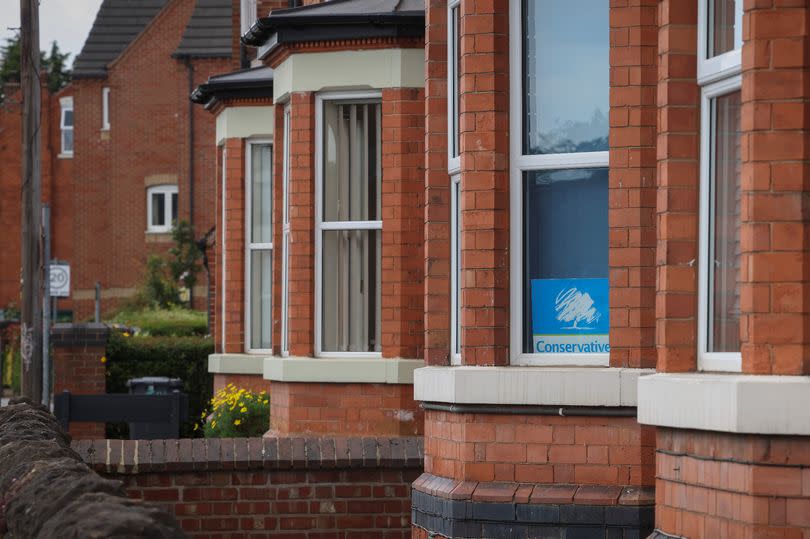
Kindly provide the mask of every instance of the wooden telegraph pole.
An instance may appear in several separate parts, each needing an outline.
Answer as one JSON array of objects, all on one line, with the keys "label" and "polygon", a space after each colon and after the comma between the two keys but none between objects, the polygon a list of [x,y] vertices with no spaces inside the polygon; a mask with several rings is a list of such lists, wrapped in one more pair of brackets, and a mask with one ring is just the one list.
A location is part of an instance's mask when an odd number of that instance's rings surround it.
[{"label": "wooden telegraph pole", "polygon": [[22,152],[22,284],[21,317],[22,393],[36,403],[42,402],[42,351],[43,321],[42,315],[43,279],[41,207],[40,140],[40,113],[41,101],[38,0],[20,0],[21,12],[21,86],[23,99]]}]

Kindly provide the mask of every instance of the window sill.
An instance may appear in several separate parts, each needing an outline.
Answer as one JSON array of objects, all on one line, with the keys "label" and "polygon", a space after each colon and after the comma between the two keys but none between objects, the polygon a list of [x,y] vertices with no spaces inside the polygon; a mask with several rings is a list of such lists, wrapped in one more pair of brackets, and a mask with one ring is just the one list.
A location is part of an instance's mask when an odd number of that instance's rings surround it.
[{"label": "window sill", "polygon": [[171,231],[154,231],[147,230],[145,233],[146,243],[167,243],[172,241],[172,236]]},{"label": "window sill", "polygon": [[263,375],[266,380],[286,382],[341,383],[373,383],[396,384],[412,384],[414,380],[414,371],[424,366],[424,360],[395,358],[351,358],[265,357],[264,362]]},{"label": "window sill", "polygon": [[70,152],[72,153],[61,153],[57,155],[57,158],[60,159],[73,159],[74,155],[74,153]]},{"label": "window sill", "polygon": [[426,367],[414,372],[415,401],[461,404],[528,405],[632,407],[637,405],[637,382],[640,376],[654,374],[654,369],[644,369],[575,367],[487,367],[462,366],[458,367]]},{"label": "window sill", "polygon": [[232,374],[263,375],[263,363],[266,356],[249,354],[210,354],[208,362],[208,372],[214,374]]},{"label": "window sill", "polygon": [[706,430],[722,432],[785,435],[810,435],[810,416],[806,413],[810,406],[810,376],[781,376],[687,373],[673,374],[661,373],[638,380],[638,419],[640,423],[673,428]]}]

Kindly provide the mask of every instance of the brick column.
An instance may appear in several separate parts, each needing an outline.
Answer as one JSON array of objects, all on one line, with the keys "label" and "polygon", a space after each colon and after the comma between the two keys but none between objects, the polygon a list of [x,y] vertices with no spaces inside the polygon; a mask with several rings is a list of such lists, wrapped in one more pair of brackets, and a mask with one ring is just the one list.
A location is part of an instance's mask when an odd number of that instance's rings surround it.
[{"label": "brick column", "polygon": [[625,3],[612,4],[610,11],[610,53],[611,65],[609,207],[610,320],[611,367],[655,367],[655,361],[655,203],[656,72],[657,36],[656,13],[657,0],[643,0],[632,5]]},{"label": "brick column", "polygon": [[[53,393],[58,394],[68,390],[73,394],[85,395],[106,394],[106,380],[104,363],[100,360],[105,354],[110,330],[104,324],[56,324],[51,333],[51,341],[54,351],[54,368]],[[74,439],[92,439],[105,438],[105,425],[101,423],[74,422],[69,425],[69,432]]]},{"label": "brick column", "polygon": [[462,363],[469,365],[507,365],[509,361],[509,74],[508,3],[461,2],[460,154],[461,158],[461,256],[462,262],[461,305]]},{"label": "brick column", "polygon": [[699,159],[699,89],[696,82],[697,0],[661,0],[658,5],[659,39],[658,75],[657,198],[657,241],[656,262],[657,266],[656,325],[657,367],[659,371],[679,372],[696,370],[697,284]]},{"label": "brick column", "polygon": [[424,268],[424,359],[428,365],[448,365],[450,349],[450,240],[449,236],[450,210],[449,177],[447,171],[447,0],[431,0],[426,3],[426,39],[425,50],[426,72],[425,97],[425,155]]},{"label": "brick column", "polygon": [[245,164],[244,158],[245,144],[243,139],[234,138],[225,140],[226,161],[225,165],[226,171],[225,186],[223,197],[225,208],[225,219],[224,228],[226,236],[224,248],[220,249],[224,258],[223,265],[225,276],[225,288],[224,293],[225,309],[224,316],[225,330],[223,351],[227,353],[241,353],[245,351],[245,329],[244,325],[245,297],[245,179]]},{"label": "brick column", "polygon": [[747,7],[744,31],[742,99],[742,143],[741,330],[743,372],[751,373],[793,375],[810,374],[810,334],[807,299],[809,290],[810,262],[807,251],[807,191],[810,177],[807,167],[808,83],[807,21],[810,11],[804,2],[773,6],[771,2],[758,2]]},{"label": "brick column", "polygon": [[383,357],[421,358],[424,344],[423,304],[424,254],[423,214],[424,196],[423,144],[424,136],[424,94],[422,89],[410,88],[390,88],[382,91],[382,251],[381,334]]}]

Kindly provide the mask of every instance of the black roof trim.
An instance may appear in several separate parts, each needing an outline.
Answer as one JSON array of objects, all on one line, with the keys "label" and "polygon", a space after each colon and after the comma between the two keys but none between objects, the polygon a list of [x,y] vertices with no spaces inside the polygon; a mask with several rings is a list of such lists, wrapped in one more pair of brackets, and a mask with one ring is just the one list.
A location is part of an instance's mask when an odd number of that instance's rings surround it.
[{"label": "black roof trim", "polygon": [[190,95],[190,100],[197,104],[203,104],[207,109],[219,100],[233,98],[255,98],[268,97],[273,98],[273,69],[264,67],[244,69],[221,75],[216,75],[209,78],[207,82],[198,86]]}]

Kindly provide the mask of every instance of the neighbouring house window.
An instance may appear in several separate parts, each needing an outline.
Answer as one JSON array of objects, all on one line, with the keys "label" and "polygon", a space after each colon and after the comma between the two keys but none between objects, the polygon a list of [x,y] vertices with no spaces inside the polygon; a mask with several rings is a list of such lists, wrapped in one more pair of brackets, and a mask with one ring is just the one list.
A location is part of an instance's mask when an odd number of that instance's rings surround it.
[{"label": "neighbouring house window", "polygon": [[459,141],[460,135],[459,121],[460,107],[460,26],[461,22],[460,11],[460,0],[453,0],[448,5],[448,86],[448,170],[453,171],[460,169],[460,145]]},{"label": "neighbouring house window", "polygon": [[451,364],[461,364],[461,359],[461,241],[460,174],[451,175],[451,353]]},{"label": "neighbouring house window", "polygon": [[61,156],[66,157],[72,157],[74,148],[74,129],[73,106],[73,97],[60,98],[60,107],[61,111],[60,118],[61,142]]},{"label": "neighbouring house window", "polygon": [[248,307],[249,349],[267,351],[272,349],[272,294],[273,238],[272,217],[273,213],[272,158],[272,144],[261,142],[249,142],[247,146],[248,162],[247,191],[248,195],[247,212],[247,252],[248,282],[247,287]]},{"label": "neighbouring house window", "polygon": [[741,52],[742,0],[701,0],[699,18],[698,76],[701,87],[701,132],[700,230],[698,322],[698,357],[700,370],[740,371],[741,366],[740,343],[740,284],[741,258],[740,240],[741,220]]},{"label": "neighbouring house window", "polygon": [[281,343],[280,350],[283,357],[289,354],[289,256],[290,232],[289,190],[290,168],[290,128],[291,124],[290,109],[289,105],[284,108],[283,123],[283,160],[282,164],[283,182],[282,221],[282,275],[281,284],[282,288],[281,303]]},{"label": "neighbouring house window", "polygon": [[257,19],[257,0],[241,0],[240,8],[241,30],[241,34],[245,34]]},{"label": "neighbouring house window", "polygon": [[367,94],[361,94],[353,100],[332,100],[319,95],[320,132],[319,153],[320,167],[316,246],[316,271],[319,277],[315,291],[318,295],[316,328],[320,323],[320,332],[316,331],[316,350],[321,354],[344,353],[379,356],[381,351],[381,193],[381,107],[379,101],[362,100]]},{"label": "neighbouring house window", "polygon": [[516,31],[511,35],[511,136],[512,169],[511,262],[513,283],[520,283],[512,295],[511,354],[513,363],[547,365],[608,365],[609,359],[608,252],[608,136],[609,91],[609,3],[603,0],[572,0],[564,2],[539,2],[524,0],[511,3],[511,22]]},{"label": "neighbouring house window", "polygon": [[102,130],[110,130],[110,113],[109,102],[110,88],[105,86],[102,90]]},{"label": "neighbouring house window", "polygon": [[147,188],[147,213],[148,217],[147,232],[162,233],[170,232],[177,219],[178,211],[178,189],[176,185],[160,185]]}]

